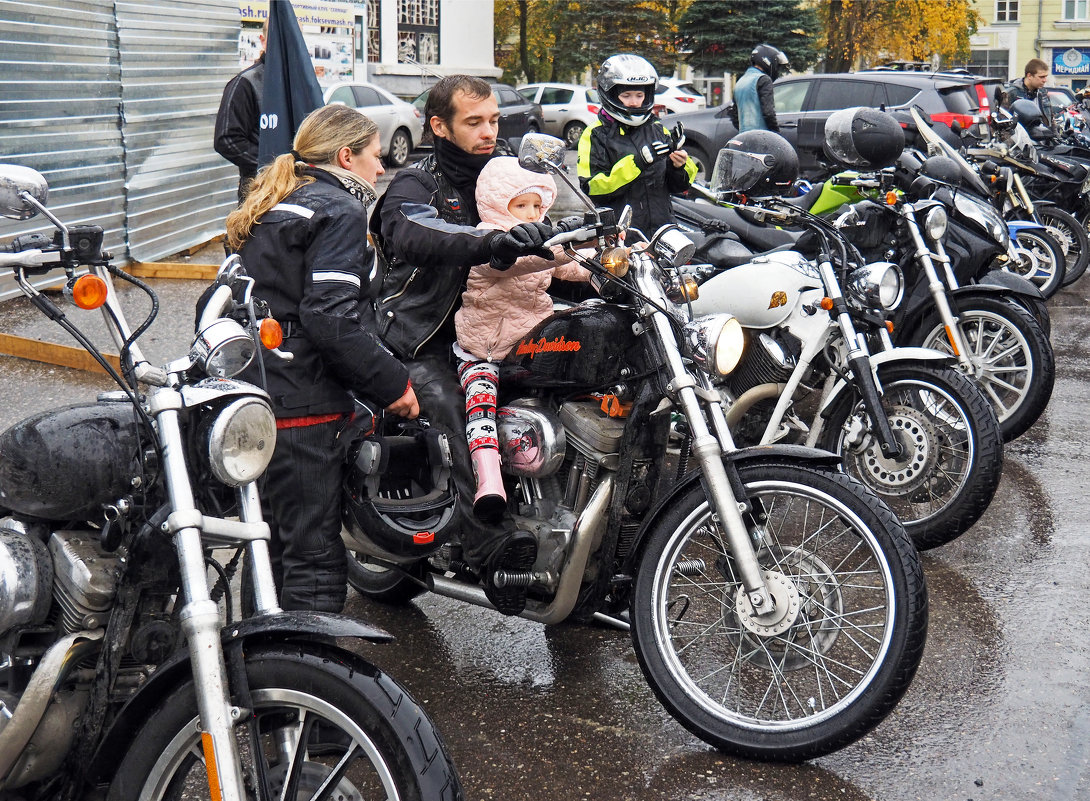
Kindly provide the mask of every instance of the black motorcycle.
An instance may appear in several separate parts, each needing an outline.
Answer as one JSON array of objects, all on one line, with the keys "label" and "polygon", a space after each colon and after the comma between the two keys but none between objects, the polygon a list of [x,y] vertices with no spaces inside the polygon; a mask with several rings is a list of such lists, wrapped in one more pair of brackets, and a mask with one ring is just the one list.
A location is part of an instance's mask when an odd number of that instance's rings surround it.
[{"label": "black motorcycle", "polygon": [[[66,226],[45,207],[48,186],[38,172],[0,164],[0,214],[21,220],[40,213],[54,223],[56,235],[24,234],[0,251],[0,267],[10,269],[32,304],[76,338],[120,387],[92,402],[43,411],[0,433],[0,797],[7,799],[228,799],[343,798],[460,799],[458,775],[430,718],[396,681],[362,658],[334,644],[337,636],[383,642],[390,635],[359,621],[336,615],[280,610],[256,485],[272,454],[277,429],[266,393],[234,378],[255,356],[254,340],[243,325],[256,324],[259,308],[235,256],[222,267],[189,353],[161,367],[146,362],[137,343],[158,310],[152,289],[112,265],[99,226]],[[57,270],[67,275],[66,292],[80,309],[101,309],[121,359],[112,361],[49,299],[28,281]],[[129,326],[111,279],[129,281],[150,296],[152,312],[134,332]],[[244,553],[251,567],[253,616],[237,618],[230,579]],[[275,347],[279,328],[269,319],[261,321],[262,341]]]},{"label": "black motorcycle", "polygon": [[[568,251],[590,270],[602,297],[554,314],[521,340],[501,365],[500,441],[511,514],[538,539],[537,563],[524,573],[497,573],[496,583],[519,583],[529,590],[525,618],[548,624],[606,616],[629,629],[644,676],[668,711],[692,733],[725,752],[766,760],[802,760],[834,751],[862,736],[889,714],[912,680],[926,637],[927,596],[917,555],[900,522],[875,495],[841,471],[834,454],[793,446],[736,449],[710,376],[731,373],[741,356],[742,334],[736,320],[725,314],[693,321],[686,307],[697,288],[677,270],[690,256],[693,244],[673,226],[661,228],[641,249],[630,246],[642,236],[607,209],[587,212],[580,229],[556,235],[551,244],[594,243],[593,259]],[[352,513],[346,521],[356,559],[349,580],[357,590],[376,599],[402,602],[426,590],[488,607],[479,579],[462,561],[457,541],[443,543],[423,527],[418,538],[368,528]],[[526,169],[551,172],[562,178],[563,141],[532,134],[523,139],[519,160]],[[348,492],[349,507],[382,486],[368,471],[376,458],[370,452]],[[429,496],[435,476],[430,472],[416,491],[408,483],[389,494],[405,504]]]}]

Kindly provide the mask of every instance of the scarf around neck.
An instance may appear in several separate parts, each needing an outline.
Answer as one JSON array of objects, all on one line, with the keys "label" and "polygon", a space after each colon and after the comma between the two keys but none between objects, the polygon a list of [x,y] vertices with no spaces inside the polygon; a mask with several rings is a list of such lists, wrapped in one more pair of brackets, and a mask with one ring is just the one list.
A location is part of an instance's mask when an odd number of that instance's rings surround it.
[{"label": "scarf around neck", "polygon": [[322,165],[310,165],[315,169],[321,170],[335,177],[343,187],[368,209],[377,199],[377,191],[369,182],[348,170],[335,165],[324,164]]},{"label": "scarf around neck", "polygon": [[444,138],[436,137],[435,142],[436,159],[440,168],[455,187],[461,189],[475,185],[478,176],[483,167],[493,156],[495,152],[487,154],[474,154],[468,153]]}]

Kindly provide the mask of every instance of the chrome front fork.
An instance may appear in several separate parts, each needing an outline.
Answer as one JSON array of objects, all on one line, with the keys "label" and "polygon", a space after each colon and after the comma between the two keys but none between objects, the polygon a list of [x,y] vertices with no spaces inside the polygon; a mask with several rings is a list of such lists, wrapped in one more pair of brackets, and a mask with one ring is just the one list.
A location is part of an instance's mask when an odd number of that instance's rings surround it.
[{"label": "chrome front fork", "polygon": [[[933,254],[924,239],[917,223],[909,209],[904,216],[912,236],[918,263],[922,266],[928,281],[928,287],[944,326],[946,335],[962,370],[972,375],[975,370],[967,350],[960,326],[960,321],[951,308],[946,291],[946,285],[939,276],[934,263]],[[948,259],[944,252],[939,250],[949,277]]]}]

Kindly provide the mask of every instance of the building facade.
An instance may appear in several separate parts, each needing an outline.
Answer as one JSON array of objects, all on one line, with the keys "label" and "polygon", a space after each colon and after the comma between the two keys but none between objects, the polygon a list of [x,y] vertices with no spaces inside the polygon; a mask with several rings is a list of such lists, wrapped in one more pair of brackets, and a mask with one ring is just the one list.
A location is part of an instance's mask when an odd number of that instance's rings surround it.
[{"label": "building facade", "polygon": [[974,5],[985,21],[970,40],[971,54],[968,66],[972,71],[1009,80],[1023,76],[1025,64],[1032,58],[1040,58],[1050,65],[1050,83],[1078,90],[1090,84],[1090,0],[974,0]]}]

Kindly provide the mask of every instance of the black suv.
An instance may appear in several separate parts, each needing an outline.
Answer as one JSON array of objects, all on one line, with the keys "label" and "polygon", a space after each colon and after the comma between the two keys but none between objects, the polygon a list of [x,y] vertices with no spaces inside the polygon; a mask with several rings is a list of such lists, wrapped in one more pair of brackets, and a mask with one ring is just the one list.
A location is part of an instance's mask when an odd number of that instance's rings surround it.
[{"label": "black suv", "polygon": [[[868,106],[896,112],[917,106],[930,115],[934,122],[967,127],[982,123],[978,115],[987,112],[996,87],[1002,84],[1001,80],[959,72],[925,72],[878,68],[850,73],[799,75],[780,78],[774,85],[775,104],[781,132],[799,152],[801,177],[818,178],[827,175],[823,146],[825,121],[833,111],[856,106]],[[736,132],[727,114],[727,105],[702,111],[664,116],[663,121],[670,128],[679,120],[687,131],[684,147],[709,177],[717,153]]]}]

